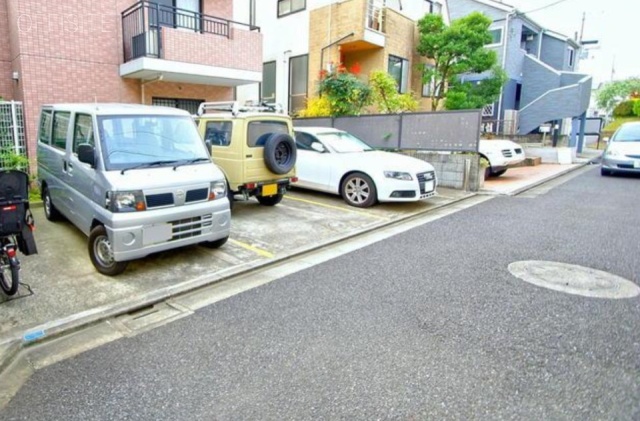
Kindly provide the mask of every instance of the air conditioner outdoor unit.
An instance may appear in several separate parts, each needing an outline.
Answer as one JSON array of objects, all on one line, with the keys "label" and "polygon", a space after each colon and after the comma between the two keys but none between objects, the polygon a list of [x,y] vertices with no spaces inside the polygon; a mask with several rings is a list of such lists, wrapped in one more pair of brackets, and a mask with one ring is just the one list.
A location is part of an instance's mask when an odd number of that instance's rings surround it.
[{"label": "air conditioner outdoor unit", "polygon": [[533,41],[534,39],[534,35],[532,34],[530,34],[526,36],[526,41]]}]

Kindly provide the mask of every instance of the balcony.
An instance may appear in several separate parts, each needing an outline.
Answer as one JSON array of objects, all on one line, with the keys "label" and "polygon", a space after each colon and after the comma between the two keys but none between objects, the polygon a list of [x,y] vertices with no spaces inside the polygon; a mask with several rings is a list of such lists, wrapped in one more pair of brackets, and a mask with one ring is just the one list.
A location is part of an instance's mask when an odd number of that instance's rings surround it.
[{"label": "balcony", "polygon": [[262,36],[257,27],[195,12],[145,1],[141,1],[122,12],[122,28],[124,61],[120,68],[120,77],[150,80],[162,76],[164,81],[225,86],[235,86],[262,81]]},{"label": "balcony", "polygon": [[351,52],[384,48],[386,43],[385,27],[386,23],[385,18],[387,10],[382,0],[356,0],[348,2],[343,2],[336,5],[326,6],[328,15],[323,15],[324,19],[311,20],[313,26],[326,26],[326,20],[331,19],[333,35],[336,38],[352,33],[344,42],[340,42],[341,51],[346,53]]}]

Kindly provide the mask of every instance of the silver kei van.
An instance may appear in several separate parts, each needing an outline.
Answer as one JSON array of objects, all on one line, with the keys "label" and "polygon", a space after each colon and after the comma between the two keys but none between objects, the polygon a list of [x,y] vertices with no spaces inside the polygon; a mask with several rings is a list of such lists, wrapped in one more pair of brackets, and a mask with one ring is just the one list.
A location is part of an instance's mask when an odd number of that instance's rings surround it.
[{"label": "silver kei van", "polygon": [[216,248],[226,243],[230,230],[230,211],[224,175],[210,159],[206,146],[200,138],[191,116],[185,111],[162,107],[122,104],[60,104],[42,106],[38,133],[38,173],[46,218],[52,221],[64,216],[89,237],[88,248],[90,259],[99,273],[112,276],[122,273],[130,260],[144,257],[152,253],[199,243]]}]

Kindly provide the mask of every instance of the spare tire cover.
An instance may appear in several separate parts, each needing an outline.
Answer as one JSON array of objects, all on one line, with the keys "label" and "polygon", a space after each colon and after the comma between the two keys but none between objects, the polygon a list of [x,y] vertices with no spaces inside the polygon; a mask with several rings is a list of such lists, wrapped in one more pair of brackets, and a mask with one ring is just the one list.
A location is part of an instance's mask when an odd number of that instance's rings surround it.
[{"label": "spare tire cover", "polygon": [[264,160],[267,167],[270,171],[276,174],[285,174],[291,171],[295,166],[297,154],[297,150],[295,142],[289,134],[281,133],[273,133],[266,141],[264,147]]}]

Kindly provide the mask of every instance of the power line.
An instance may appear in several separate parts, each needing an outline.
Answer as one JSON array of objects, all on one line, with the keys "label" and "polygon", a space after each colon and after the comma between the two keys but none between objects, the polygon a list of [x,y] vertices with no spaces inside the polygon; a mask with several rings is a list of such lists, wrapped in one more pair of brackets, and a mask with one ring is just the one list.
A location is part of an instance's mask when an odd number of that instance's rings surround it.
[{"label": "power line", "polygon": [[566,0],[560,0],[556,1],[547,5],[543,6],[539,8],[524,12],[524,14],[528,14],[546,9],[547,8],[549,8],[563,2],[568,1]]}]

